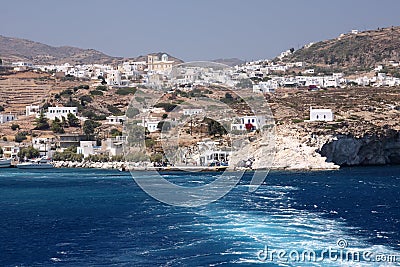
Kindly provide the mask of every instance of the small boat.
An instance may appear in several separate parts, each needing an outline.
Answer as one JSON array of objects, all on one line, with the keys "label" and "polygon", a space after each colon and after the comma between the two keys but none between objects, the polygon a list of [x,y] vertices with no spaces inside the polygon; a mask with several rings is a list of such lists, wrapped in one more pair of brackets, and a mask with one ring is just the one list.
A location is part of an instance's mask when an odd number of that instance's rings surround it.
[{"label": "small boat", "polygon": [[7,168],[11,167],[11,159],[0,158],[0,168]]},{"label": "small boat", "polygon": [[40,158],[31,160],[30,161],[18,164],[17,163],[17,168],[24,169],[49,169],[54,168],[53,163],[52,165],[51,160],[45,157]]}]

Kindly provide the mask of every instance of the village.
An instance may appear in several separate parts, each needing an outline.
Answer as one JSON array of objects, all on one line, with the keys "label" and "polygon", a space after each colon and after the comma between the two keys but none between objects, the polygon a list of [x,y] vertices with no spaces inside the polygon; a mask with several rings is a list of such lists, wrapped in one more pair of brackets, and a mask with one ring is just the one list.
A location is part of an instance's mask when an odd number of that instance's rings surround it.
[{"label": "village", "polygon": [[[1,129],[0,151],[3,157],[18,162],[34,157],[46,157],[58,161],[94,162],[123,161],[127,160],[136,162],[136,166],[179,166],[228,166],[232,152],[232,146],[226,133],[242,134],[249,138],[255,137],[274,123],[272,113],[248,113],[239,105],[252,97],[260,97],[267,100],[273,98],[277,92],[313,92],[350,89],[356,87],[387,88],[400,86],[400,78],[389,75],[384,71],[387,66],[379,65],[369,71],[357,73],[334,72],[330,74],[322,73],[302,62],[285,62],[281,60],[294,51],[289,50],[284,52],[275,60],[258,60],[231,67],[215,63],[183,63],[171,60],[167,54],[149,54],[146,61],[126,61],[116,65],[95,64],[85,65],[34,65],[28,62],[14,62],[2,65],[3,74],[34,73],[40,79],[41,75],[46,74],[46,79],[53,79],[60,82],[73,82],[78,85],[70,89],[60,90],[58,94],[48,93],[19,108],[11,108],[13,99],[3,99],[1,103],[0,123]],[[301,112],[307,115],[302,118],[295,118],[296,122],[311,123],[335,122],[337,113],[344,116],[342,111],[335,111],[333,107],[309,103],[308,107],[303,105]],[[173,157],[167,158],[165,149],[160,146],[162,132],[168,132],[177,125],[180,129],[180,136],[182,140]],[[108,105],[108,114],[100,116],[93,115],[90,104],[97,97],[102,99],[115,98],[116,105]],[[234,110],[235,118],[222,118],[218,121],[207,119],[214,115],[223,113],[222,109],[201,101],[206,99],[225,103]],[[133,150],[132,155],[126,148],[127,142],[132,149],[132,141],[129,135],[138,126],[143,133],[144,152]],[[251,159],[245,157],[239,165],[243,167],[251,167]],[[390,61],[390,68],[399,68],[399,62]],[[20,129],[24,123],[30,125],[29,130]],[[246,98],[239,96],[246,90],[250,93]],[[74,93],[80,97],[77,103],[73,98]],[[1,91],[7,93],[7,85],[3,85]],[[393,105],[389,109],[396,110],[399,106]],[[14,135],[8,133],[11,128]],[[8,75],[1,75],[5,80]],[[91,95],[83,95],[88,91]],[[207,110],[211,106],[214,111]]]}]

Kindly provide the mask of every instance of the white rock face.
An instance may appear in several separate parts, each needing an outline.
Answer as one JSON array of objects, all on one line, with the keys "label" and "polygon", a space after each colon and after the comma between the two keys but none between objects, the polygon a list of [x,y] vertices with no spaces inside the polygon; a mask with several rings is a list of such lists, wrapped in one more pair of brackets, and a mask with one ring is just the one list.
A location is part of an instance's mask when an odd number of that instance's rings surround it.
[{"label": "white rock face", "polygon": [[329,136],[318,137],[306,136],[299,136],[299,132],[294,129],[290,129],[281,127],[277,129],[276,142],[276,150],[275,159],[272,167],[279,169],[337,169],[340,167],[330,162],[326,162],[326,158],[321,156],[316,150],[320,149],[331,137]]},{"label": "white rock face", "polygon": [[331,140],[332,136],[314,137],[310,135],[299,135],[300,131],[296,130],[296,128],[289,128],[285,126],[277,126],[275,134],[275,145],[267,145],[268,140],[256,140],[245,145],[239,152],[234,154],[231,158],[231,166],[239,168],[243,168],[246,161],[251,158],[253,159],[252,165],[252,169],[266,169],[270,168],[275,169],[302,170],[336,169],[340,167],[330,162],[326,162],[326,158],[321,156],[316,150],[320,149],[322,145]]}]

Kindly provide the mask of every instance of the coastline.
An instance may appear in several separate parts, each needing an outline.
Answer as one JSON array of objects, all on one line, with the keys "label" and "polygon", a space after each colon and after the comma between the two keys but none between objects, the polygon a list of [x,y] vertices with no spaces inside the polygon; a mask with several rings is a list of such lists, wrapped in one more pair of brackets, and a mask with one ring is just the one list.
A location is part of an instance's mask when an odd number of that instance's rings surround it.
[{"label": "coastline", "polygon": [[241,167],[232,169],[220,166],[214,167],[197,167],[187,166],[165,167],[155,167],[150,164],[142,163],[141,164],[137,163],[131,168],[127,168],[130,164],[132,165],[134,163],[124,162],[92,162],[60,161],[54,161],[54,168],[75,168],[98,169],[114,169],[122,171],[175,171],[179,172],[192,171],[194,172],[199,171],[221,171],[225,170],[232,171],[260,171],[275,170],[298,171],[325,171],[338,170],[340,166],[333,164],[328,164],[321,166],[302,165],[288,166],[279,166],[275,165],[270,168],[261,167],[259,168],[249,168]]}]

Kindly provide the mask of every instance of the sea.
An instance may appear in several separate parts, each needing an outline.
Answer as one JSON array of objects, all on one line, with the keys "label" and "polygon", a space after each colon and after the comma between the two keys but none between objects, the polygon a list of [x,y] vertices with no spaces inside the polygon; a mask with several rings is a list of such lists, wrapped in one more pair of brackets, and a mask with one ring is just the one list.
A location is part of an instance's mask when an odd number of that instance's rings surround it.
[{"label": "sea", "polygon": [[[139,187],[129,173],[111,170],[79,169],[28,170],[10,169],[0,169],[0,266],[400,266],[400,167],[396,166],[344,168],[334,171],[269,171],[263,184],[253,193],[249,188],[253,173],[246,173],[232,190],[219,200],[199,207],[179,207],[166,204],[154,199]],[[171,173],[163,173],[163,178],[182,186],[202,186],[218,178],[218,173]],[[135,173],[145,179],[147,172]]]}]

